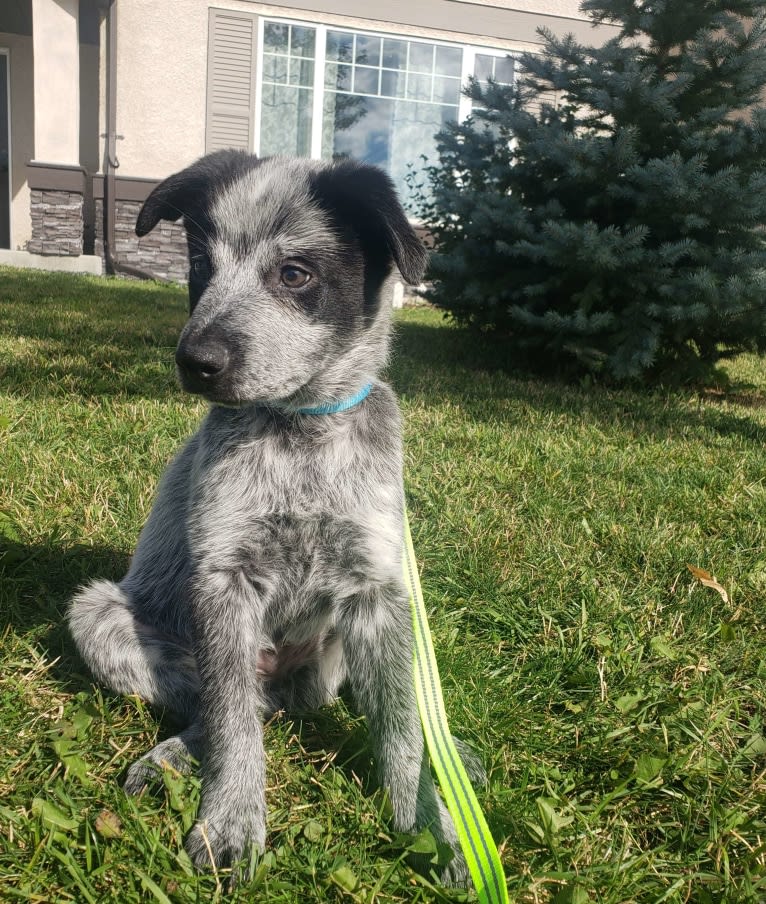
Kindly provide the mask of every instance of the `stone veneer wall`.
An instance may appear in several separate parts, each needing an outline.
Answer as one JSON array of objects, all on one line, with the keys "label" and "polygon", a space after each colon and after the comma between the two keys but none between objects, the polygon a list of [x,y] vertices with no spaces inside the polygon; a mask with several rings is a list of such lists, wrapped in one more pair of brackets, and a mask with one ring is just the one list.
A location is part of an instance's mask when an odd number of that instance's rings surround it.
[{"label": "stone veneer wall", "polygon": [[[185,233],[180,222],[173,223],[162,221],[146,236],[139,238],[135,233],[135,224],[142,202],[117,199],[116,204],[115,229],[115,247],[112,252],[117,262],[138,268],[151,274],[157,278],[177,282],[186,282],[188,275],[188,261]],[[95,252],[104,258],[103,232],[103,199],[97,199],[95,203]]]},{"label": "stone veneer wall", "polygon": [[27,251],[44,255],[77,256],[83,254],[83,195],[77,192],[52,189],[31,189],[31,204],[32,237],[27,244]]}]

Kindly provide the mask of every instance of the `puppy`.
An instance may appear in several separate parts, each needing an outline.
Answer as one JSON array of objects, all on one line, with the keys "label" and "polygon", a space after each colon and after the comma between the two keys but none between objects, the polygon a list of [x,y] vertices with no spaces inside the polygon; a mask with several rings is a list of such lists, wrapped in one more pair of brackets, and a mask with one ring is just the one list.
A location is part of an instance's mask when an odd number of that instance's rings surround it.
[{"label": "puppy", "polygon": [[177,345],[176,362],[182,388],[205,397],[212,405],[201,426],[167,468],[129,570],[121,582],[95,581],[75,596],[67,617],[77,648],[96,678],[119,693],[136,694],[179,715],[187,729],[163,742],[130,768],[125,787],[139,792],[163,761],[185,770],[191,757],[201,760],[202,794],[199,815],[185,845],[196,865],[232,866],[265,843],[266,819],[263,718],[276,710],[313,709],[332,700],[345,681],[367,719],[382,785],[388,790],[396,831],[415,832],[426,826],[455,853],[440,879],[447,884],[467,884],[468,874],[453,823],[433,785],[413,691],[411,614],[402,575],[403,499],[400,417],[393,391],[377,377],[387,357],[391,313],[380,299],[381,287],[395,264],[408,284],[419,283],[428,257],[407,220],[388,177],[377,168],[348,161],[332,163],[282,158],[259,159],[241,152],[223,151],[208,156],[156,186],[140,212],[135,231],[144,236],[161,220],[183,219],[188,239],[190,316]]}]

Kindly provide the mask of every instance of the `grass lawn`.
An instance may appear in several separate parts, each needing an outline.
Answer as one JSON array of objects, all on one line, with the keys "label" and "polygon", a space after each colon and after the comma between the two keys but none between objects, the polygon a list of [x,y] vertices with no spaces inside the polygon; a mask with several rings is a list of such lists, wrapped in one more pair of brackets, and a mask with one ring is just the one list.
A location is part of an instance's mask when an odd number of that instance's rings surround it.
[{"label": "grass lawn", "polygon": [[[659,902],[737,903],[766,901],[766,448],[766,377],[762,361],[744,357],[730,364],[731,388],[713,393],[678,391],[649,394],[543,383],[502,372],[499,357],[430,310],[401,313],[390,377],[401,397],[406,424],[406,483],[413,529],[452,728],[482,752],[490,782],[479,794],[505,864],[512,901],[560,904]],[[187,304],[180,288],[0,269],[0,610],[3,616],[0,682],[0,901],[205,902],[225,898],[224,876],[194,874],[181,846],[199,798],[199,782],[168,774],[160,792],[129,800],[119,789],[125,767],[173,728],[135,699],[118,698],[93,685],[62,628],[65,604],[77,585],[92,577],[122,577],[164,464],[200,419],[205,406],[176,389],[172,354]],[[269,846],[252,883],[231,895],[231,900],[397,902],[466,901],[465,892],[440,892],[403,866],[406,841],[389,832],[382,796],[375,792],[365,725],[341,702],[309,722],[276,721],[267,728]],[[705,569],[721,583],[706,587],[686,566]]]}]

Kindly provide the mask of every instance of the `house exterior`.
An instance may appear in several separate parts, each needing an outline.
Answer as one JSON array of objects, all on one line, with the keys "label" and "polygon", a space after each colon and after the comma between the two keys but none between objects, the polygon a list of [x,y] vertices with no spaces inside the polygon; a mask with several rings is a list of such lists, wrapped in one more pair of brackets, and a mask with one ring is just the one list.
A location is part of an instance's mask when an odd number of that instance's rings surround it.
[{"label": "house exterior", "polygon": [[350,156],[384,166],[408,200],[407,173],[435,154],[434,134],[444,123],[470,115],[470,102],[460,91],[470,74],[511,84],[514,77],[513,54],[540,48],[539,27],[593,42],[594,32],[575,0],[387,0],[292,0],[263,3],[250,0],[16,0],[0,4],[0,262],[149,275],[176,280],[186,279],[186,254],[181,225],[167,223],[140,240],[132,232],[138,209],[154,185],[207,152],[226,147],[244,148],[263,156],[279,153],[325,158]]}]

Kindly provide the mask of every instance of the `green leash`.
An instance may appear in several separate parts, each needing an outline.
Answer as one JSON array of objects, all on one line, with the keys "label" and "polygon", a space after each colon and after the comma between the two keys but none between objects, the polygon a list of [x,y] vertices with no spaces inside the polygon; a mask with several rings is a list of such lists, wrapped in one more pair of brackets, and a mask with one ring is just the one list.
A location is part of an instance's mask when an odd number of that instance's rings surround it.
[{"label": "green leash", "polygon": [[450,813],[481,904],[508,904],[507,888],[500,859],[489,829],[453,741],[446,716],[436,660],[423,599],[406,508],[404,518],[404,546],[403,567],[405,582],[410,594],[414,634],[414,676],[417,702],[428,750]]}]

